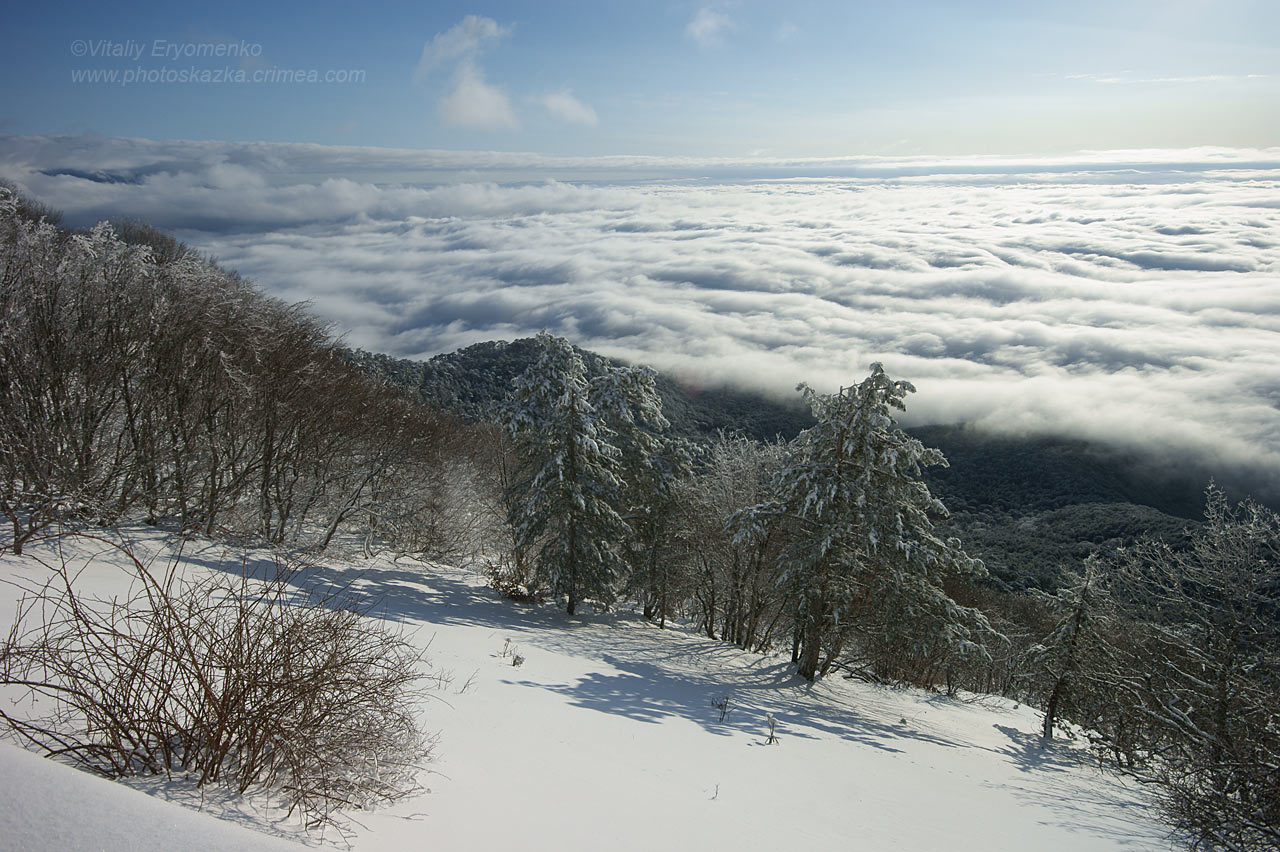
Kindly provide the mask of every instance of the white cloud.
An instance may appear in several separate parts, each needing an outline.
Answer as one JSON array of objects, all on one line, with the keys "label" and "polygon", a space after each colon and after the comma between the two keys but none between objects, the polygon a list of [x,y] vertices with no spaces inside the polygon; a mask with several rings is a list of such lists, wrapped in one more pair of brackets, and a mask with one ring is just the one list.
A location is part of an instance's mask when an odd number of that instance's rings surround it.
[{"label": "white cloud", "polygon": [[598,118],[594,109],[589,105],[581,101],[566,89],[562,91],[547,94],[536,100],[553,115],[564,121],[595,126],[598,122]]},{"label": "white cloud", "polygon": [[516,128],[519,124],[506,93],[500,87],[486,83],[482,70],[469,63],[465,63],[457,70],[453,90],[438,104],[441,117],[448,125],[490,130]]},{"label": "white cloud", "polygon": [[470,61],[485,43],[497,40],[510,32],[510,28],[503,27],[490,18],[468,14],[461,22],[445,32],[439,33],[429,42],[425,43],[419,60],[413,72],[414,83],[422,83],[436,68],[460,61]]},{"label": "white cloud", "polygon": [[415,83],[422,83],[437,67],[454,67],[451,89],[438,103],[438,114],[447,125],[487,130],[512,129],[518,127],[519,123],[506,92],[499,86],[487,82],[484,71],[476,62],[477,55],[483,46],[509,33],[511,29],[500,26],[494,19],[469,14],[458,24],[446,31],[438,34],[424,46],[413,76]]},{"label": "white cloud", "polygon": [[709,7],[701,7],[685,28],[685,35],[703,46],[715,46],[722,43],[724,33],[733,27],[733,21],[726,15]]},{"label": "white cloud", "polygon": [[1269,75],[1263,74],[1214,74],[1171,76],[1138,76],[1128,71],[1117,73],[1081,73],[1064,75],[1066,80],[1084,80],[1096,83],[1112,85],[1122,84],[1129,85],[1151,85],[1234,84],[1253,79],[1266,79]]}]

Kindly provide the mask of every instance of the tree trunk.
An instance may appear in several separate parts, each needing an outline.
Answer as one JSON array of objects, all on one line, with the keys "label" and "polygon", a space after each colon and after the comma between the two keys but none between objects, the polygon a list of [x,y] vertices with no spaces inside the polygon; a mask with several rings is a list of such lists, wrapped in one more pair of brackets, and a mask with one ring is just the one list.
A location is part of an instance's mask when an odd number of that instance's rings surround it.
[{"label": "tree trunk", "polygon": [[1057,709],[1064,687],[1065,677],[1059,677],[1056,681],[1047,703],[1043,731],[1043,738],[1050,741],[1053,737],[1053,729],[1056,719]]},{"label": "tree trunk", "polygon": [[822,625],[825,608],[820,596],[814,595],[809,600],[807,618],[802,630],[800,654],[798,674],[807,680],[813,681],[817,675],[821,652]]}]

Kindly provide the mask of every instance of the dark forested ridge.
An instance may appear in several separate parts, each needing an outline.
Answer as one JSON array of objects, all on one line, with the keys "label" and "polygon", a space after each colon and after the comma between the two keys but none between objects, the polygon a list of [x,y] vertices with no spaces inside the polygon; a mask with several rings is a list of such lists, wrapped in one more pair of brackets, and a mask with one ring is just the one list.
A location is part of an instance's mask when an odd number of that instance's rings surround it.
[{"label": "dark forested ridge", "polygon": [[[1129,544],[1149,534],[1176,542],[1186,527],[1203,513],[1203,488],[1215,472],[1192,465],[1173,467],[1168,462],[1081,439],[1040,435],[999,435],[960,425],[933,425],[908,428],[910,434],[944,453],[951,467],[928,470],[928,485],[953,513],[950,525],[973,554],[985,560],[996,581],[1015,587],[1055,585],[1060,565],[1075,562],[1094,550]],[[537,357],[534,339],[481,343],[422,362],[359,351],[350,354],[353,362],[430,402],[476,420],[490,419],[510,390],[512,381]],[[697,440],[725,430],[763,441],[792,438],[814,422],[798,396],[792,403],[733,387],[693,388],[659,373],[656,383],[673,434]],[[590,373],[598,374],[610,361],[596,354],[579,349]],[[1230,491],[1234,483],[1218,481]]]},{"label": "dark forested ridge", "polygon": [[1061,566],[1078,562],[1096,550],[1131,545],[1147,535],[1176,543],[1203,512],[1204,485],[1212,473],[1195,469],[1173,470],[1159,461],[1096,443],[1066,437],[997,435],[962,426],[924,426],[907,430],[927,445],[942,449],[951,467],[931,469],[926,476],[932,490],[953,513],[950,525],[972,554],[983,558],[995,579],[1014,587],[1055,587]]},{"label": "dark forested ridge", "polygon": [[[491,420],[498,405],[509,395],[512,383],[535,359],[539,350],[533,337],[511,341],[484,342],[421,362],[360,351],[352,352],[352,359],[365,368],[418,395],[421,400],[453,411],[473,420]],[[782,402],[750,392],[726,387],[696,388],[685,385],[668,376],[658,373],[656,385],[672,434],[695,440],[720,431],[737,432],[756,440],[790,439],[813,424],[813,417],[798,396],[792,401]],[[583,358],[590,375],[599,375],[610,361],[600,355],[574,347]]]}]

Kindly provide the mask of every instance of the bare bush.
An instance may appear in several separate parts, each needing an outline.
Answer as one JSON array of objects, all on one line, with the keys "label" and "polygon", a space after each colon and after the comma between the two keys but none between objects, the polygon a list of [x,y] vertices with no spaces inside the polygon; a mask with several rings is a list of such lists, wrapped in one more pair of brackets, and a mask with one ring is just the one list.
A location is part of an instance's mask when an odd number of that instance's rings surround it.
[{"label": "bare bush", "polygon": [[520,603],[543,603],[546,599],[546,595],[538,582],[532,565],[526,562],[521,563],[518,552],[510,558],[503,556],[496,560],[486,560],[486,573],[489,580],[488,585],[508,599]]},{"label": "bare bush", "polygon": [[278,796],[311,827],[335,824],[335,811],[396,800],[416,790],[415,777],[431,748],[415,717],[422,656],[403,636],[364,616],[335,593],[311,597],[290,585],[298,569],[277,564],[274,577],[256,580],[245,571],[189,578],[180,573],[180,555],[155,572],[124,545],[97,539],[122,552],[133,582],[126,597],[108,600],[88,597],[75,587],[76,574],[64,555],[48,583],[24,596],[15,626],[0,651],[0,685],[25,687],[45,712],[35,718],[20,718],[0,708],[0,715],[20,740],[110,778],[142,774],[186,774],[200,784],[224,784],[243,794],[252,789]]}]

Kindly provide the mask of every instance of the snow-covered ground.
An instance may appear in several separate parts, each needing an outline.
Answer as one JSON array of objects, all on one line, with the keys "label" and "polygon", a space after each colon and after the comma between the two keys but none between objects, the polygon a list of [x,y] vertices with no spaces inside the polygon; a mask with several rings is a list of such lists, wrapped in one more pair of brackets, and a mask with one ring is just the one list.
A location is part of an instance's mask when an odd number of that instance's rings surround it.
[{"label": "snow-covered ground", "polygon": [[[385,810],[351,814],[349,842],[358,850],[575,850],[676,848],[754,850],[1033,850],[1037,852],[1169,849],[1169,842],[1142,790],[1092,768],[1064,744],[1041,744],[1037,712],[1001,699],[963,701],[915,691],[887,689],[835,678],[811,686],[793,676],[785,659],[757,655],[677,629],[660,630],[628,612],[570,618],[550,606],[532,607],[504,602],[469,571],[380,558],[331,563],[308,572],[308,582],[347,581],[384,617],[401,623],[427,650],[438,680],[423,710],[428,728],[439,735],[434,758],[420,779],[427,792]],[[181,782],[112,783],[0,744],[0,850],[287,849],[285,835],[312,845],[339,838],[308,836],[260,802],[234,802],[212,790],[203,798]],[[0,557],[0,622],[12,616],[18,581],[28,583],[49,571],[32,557]],[[119,557],[108,552],[87,565],[79,580],[90,592],[122,591]],[[187,544],[191,571],[239,568],[241,558],[212,543]],[[158,534],[135,527],[127,532],[150,552],[166,546]],[[69,551],[77,568],[99,547],[76,542]],[[767,744],[769,712],[777,719],[778,743]],[[32,555],[52,562],[48,544],[28,548]],[[712,705],[729,696],[727,716]]]}]

